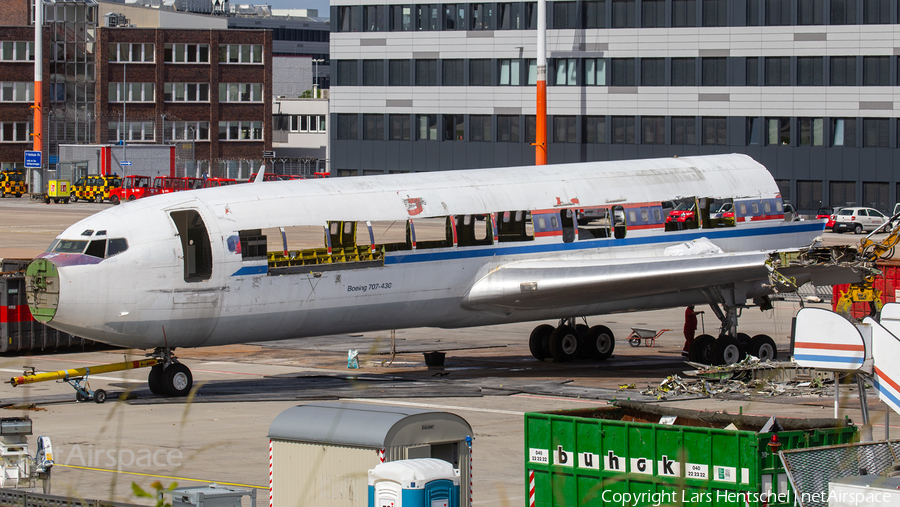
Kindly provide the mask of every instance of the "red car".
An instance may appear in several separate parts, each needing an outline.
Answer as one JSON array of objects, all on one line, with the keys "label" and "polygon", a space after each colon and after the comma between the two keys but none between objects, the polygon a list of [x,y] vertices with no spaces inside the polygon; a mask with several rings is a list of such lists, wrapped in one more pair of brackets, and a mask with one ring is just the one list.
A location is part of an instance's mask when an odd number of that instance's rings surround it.
[{"label": "red car", "polygon": [[152,186],[152,179],[148,176],[140,176],[132,175],[122,178],[122,186],[111,190],[109,199],[112,204],[117,205],[122,201],[132,201],[136,199],[160,193],[160,191]]},{"label": "red car", "polygon": [[666,219],[666,223],[682,223],[695,220],[695,212],[693,207],[693,203],[685,202],[680,204],[674,209],[671,211]]},{"label": "red car", "polygon": [[827,219],[826,226],[827,230],[833,228],[836,217],[835,216],[840,208],[834,207],[836,208],[821,207],[817,210],[816,219]]}]

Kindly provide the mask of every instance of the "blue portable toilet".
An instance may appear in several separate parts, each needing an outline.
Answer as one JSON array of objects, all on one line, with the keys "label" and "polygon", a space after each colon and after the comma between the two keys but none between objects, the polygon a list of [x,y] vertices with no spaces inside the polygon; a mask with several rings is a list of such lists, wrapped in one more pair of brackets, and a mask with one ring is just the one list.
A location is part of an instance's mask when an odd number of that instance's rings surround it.
[{"label": "blue portable toilet", "polygon": [[460,489],[459,470],[454,469],[450,463],[436,458],[423,458],[394,461],[383,463],[368,471],[368,507],[459,507]]}]

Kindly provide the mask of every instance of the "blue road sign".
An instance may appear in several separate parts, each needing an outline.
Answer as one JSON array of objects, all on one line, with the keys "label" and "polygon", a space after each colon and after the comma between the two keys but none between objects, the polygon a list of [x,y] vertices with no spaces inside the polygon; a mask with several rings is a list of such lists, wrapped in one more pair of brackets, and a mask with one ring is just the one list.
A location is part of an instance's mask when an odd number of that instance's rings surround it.
[{"label": "blue road sign", "polygon": [[42,168],[42,151],[35,151],[25,150],[25,168]]},{"label": "blue road sign", "polygon": [[120,164],[122,166],[131,166],[132,164],[132,162],[130,161],[121,161]]}]

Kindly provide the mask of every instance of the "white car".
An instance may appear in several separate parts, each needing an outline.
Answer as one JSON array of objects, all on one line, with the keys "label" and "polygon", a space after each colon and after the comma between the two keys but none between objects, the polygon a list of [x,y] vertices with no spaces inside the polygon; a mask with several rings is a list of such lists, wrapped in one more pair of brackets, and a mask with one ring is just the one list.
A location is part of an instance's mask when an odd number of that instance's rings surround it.
[{"label": "white car", "polygon": [[837,233],[852,231],[857,234],[861,234],[865,232],[873,231],[887,221],[888,217],[873,208],[864,208],[848,207],[840,210],[835,216],[834,226],[832,230]]}]

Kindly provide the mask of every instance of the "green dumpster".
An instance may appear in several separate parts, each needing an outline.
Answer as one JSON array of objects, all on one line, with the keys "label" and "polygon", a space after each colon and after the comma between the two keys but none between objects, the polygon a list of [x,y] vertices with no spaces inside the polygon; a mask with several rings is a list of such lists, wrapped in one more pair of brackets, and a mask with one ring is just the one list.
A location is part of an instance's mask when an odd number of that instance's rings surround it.
[{"label": "green dumpster", "polygon": [[561,507],[590,506],[605,507],[679,505],[754,507],[789,507],[794,505],[793,492],[776,451],[857,442],[858,430],[849,420],[777,418],[778,432],[759,433],[770,418],[667,408],[660,405],[618,401],[617,406],[525,414],[526,505],[540,507]]}]

